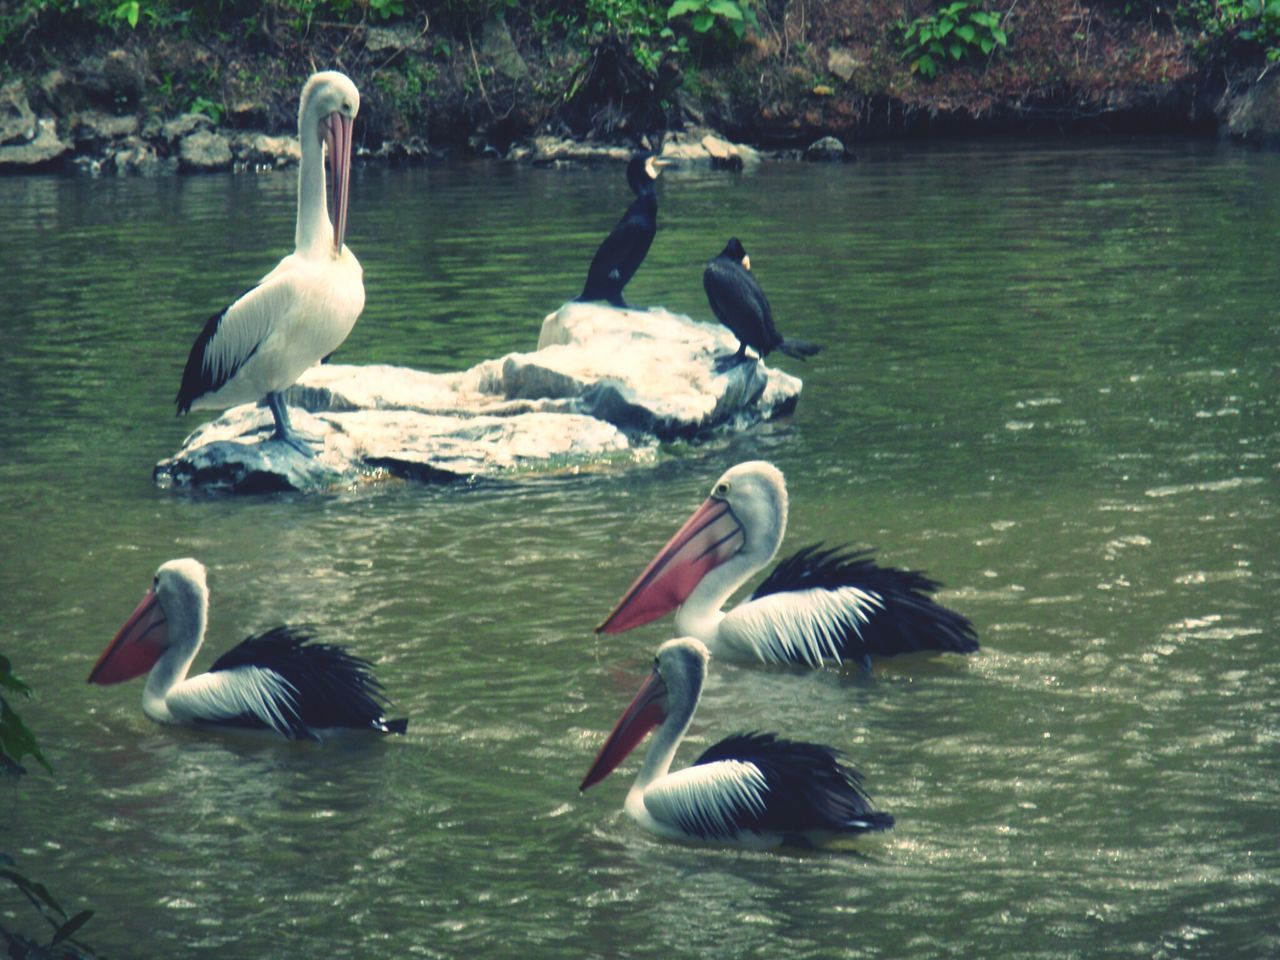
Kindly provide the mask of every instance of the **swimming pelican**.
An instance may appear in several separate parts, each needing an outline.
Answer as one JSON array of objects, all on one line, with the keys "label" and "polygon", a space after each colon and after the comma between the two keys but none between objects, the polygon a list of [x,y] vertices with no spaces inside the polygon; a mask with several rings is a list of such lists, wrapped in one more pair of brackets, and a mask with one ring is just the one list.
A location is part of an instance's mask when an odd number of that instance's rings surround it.
[{"label": "swimming pelican", "polygon": [[208,596],[205,567],[193,558],[170,560],[157,570],[151,588],[103,653],[89,675],[89,682],[104,685],[126,681],[150,671],[143,695],[143,711],[153,720],[164,723],[265,729],[290,739],[320,739],[322,733],[341,728],[404,734],[408,720],[386,718],[382,710],[386,700],[368,662],[349,654],[340,646],[313,642],[295,629],[283,626],[247,639],[217,659],[206,673],[188,679],[188,671],[205,638]]},{"label": "swimming pelican", "polygon": [[919,572],[879,566],[866,554],[806,547],[779,564],[747,600],[726,613],[721,608],[737,589],[776,555],[785,533],[788,501],[784,476],[774,465],[756,460],[734,466],[718,480],[709,496],[650,563],[596,632],[618,633],[649,622],[677,608],[674,633],[699,638],[721,659],[819,667],[853,661],[870,670],[872,657],[927,650],[973,653],[979,644],[969,619],[936,603],[930,595],[940,585]]},{"label": "swimming pelican", "polygon": [[[313,74],[302,90],[299,114],[300,164],[294,251],[234,303],[210,317],[191,349],[176,399],[178,414],[199,408],[221,408],[266,399],[276,424],[273,439],[281,440],[305,455],[315,455],[304,439],[293,431],[282,394],[306,370],[328,356],[344,342],[362,311],[365,297],[360,263],[344,244],[347,220],[353,121],[359,109],[359,94],[353,83],[342,73],[329,71]],[[330,170],[329,185],[333,208],[332,222],[326,196],[324,161],[326,153]]]},{"label": "swimming pelican", "polygon": [[669,774],[672,760],[698,706],[709,656],[706,646],[694,637],[669,640],[659,648],[652,671],[614,727],[579,788],[583,791],[607,777],[653,728],[658,728],[624,805],[628,815],[646,830],[667,838],[759,848],[782,845],[816,845],[838,836],[887,830],[893,826],[893,816],[872,809],[857,770],[839,760],[839,753],[830,746],[783,739],[767,733],[734,734],[709,748],[689,767]]}]

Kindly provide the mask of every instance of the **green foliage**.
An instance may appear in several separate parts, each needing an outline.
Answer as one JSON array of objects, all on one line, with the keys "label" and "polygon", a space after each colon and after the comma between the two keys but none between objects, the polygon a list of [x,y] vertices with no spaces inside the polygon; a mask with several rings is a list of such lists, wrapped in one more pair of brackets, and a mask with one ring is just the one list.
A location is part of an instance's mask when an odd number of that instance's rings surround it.
[{"label": "green foliage", "polygon": [[1280,0],[1196,0],[1178,6],[1178,19],[1183,27],[1201,31],[1213,41],[1239,40],[1258,47],[1269,63],[1280,62]]},{"label": "green foliage", "polygon": [[220,123],[225,111],[223,104],[209,99],[203,96],[197,96],[192,99],[187,112],[196,113],[202,113],[208,116],[216,123]]},{"label": "green foliage", "polygon": [[686,18],[693,31],[698,35],[709,36],[718,32],[722,38],[731,37],[734,44],[742,40],[748,27],[758,29],[758,23],[755,13],[745,0],[674,0],[667,11],[667,21]]},{"label": "green foliage", "polygon": [[0,655],[0,769],[17,776],[25,772],[20,761],[26,756],[31,756],[51,773],[52,769],[44,757],[32,733],[9,703],[6,693],[30,697],[30,688],[13,674],[10,662],[7,657]]},{"label": "green foliage", "polygon": [[1001,26],[1002,15],[976,7],[965,0],[956,0],[928,15],[918,17],[909,23],[899,22],[903,50],[902,57],[910,62],[911,72],[934,78],[946,63],[964,60],[978,54],[989,55],[998,47],[1007,47],[1008,38]]},{"label": "green foliage", "polygon": [[368,0],[368,8],[371,15],[378,20],[387,20],[404,15],[405,10],[403,0]]},{"label": "green foliage", "polygon": [[[74,939],[74,934],[93,916],[93,912],[86,910],[71,916],[62,907],[44,885],[30,879],[16,869],[13,859],[0,851],[0,882],[15,887],[35,908],[54,930],[47,945],[0,926],[0,939],[7,947],[8,955],[16,960],[42,960],[55,957],[59,960],[97,956],[90,948]],[[10,696],[30,697],[30,688],[12,672],[11,664],[7,657],[0,655],[0,768],[16,778],[26,772],[20,762],[26,756],[32,756],[47,770],[51,770],[32,734],[7,701]]]},{"label": "green foliage", "polygon": [[84,910],[72,916],[67,913],[43,884],[33,881],[14,868],[10,857],[0,854],[0,878],[15,887],[35,908],[54,930],[47,945],[42,945],[36,941],[0,926],[0,938],[6,943],[10,956],[19,960],[45,960],[50,957],[65,960],[99,956],[90,948],[73,937],[94,914],[92,910]]},{"label": "green foliage", "polygon": [[676,49],[674,31],[667,27],[661,8],[646,0],[585,0],[584,17],[576,31],[581,41],[590,43],[592,37],[615,36],[624,39],[635,59],[646,71],[655,72],[664,52]]},{"label": "green foliage", "polygon": [[118,20],[124,20],[132,28],[136,28],[140,17],[141,7],[139,0],[128,0],[122,3],[113,11],[112,16]]}]

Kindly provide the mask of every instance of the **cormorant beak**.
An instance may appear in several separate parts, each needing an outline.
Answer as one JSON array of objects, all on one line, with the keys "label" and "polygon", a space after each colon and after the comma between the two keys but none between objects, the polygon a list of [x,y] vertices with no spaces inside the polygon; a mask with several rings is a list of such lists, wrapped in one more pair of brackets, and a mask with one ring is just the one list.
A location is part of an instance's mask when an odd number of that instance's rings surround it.
[{"label": "cormorant beak", "polygon": [[651,180],[656,180],[663,168],[675,165],[673,161],[665,160],[655,156],[649,158],[646,162],[646,171]]}]

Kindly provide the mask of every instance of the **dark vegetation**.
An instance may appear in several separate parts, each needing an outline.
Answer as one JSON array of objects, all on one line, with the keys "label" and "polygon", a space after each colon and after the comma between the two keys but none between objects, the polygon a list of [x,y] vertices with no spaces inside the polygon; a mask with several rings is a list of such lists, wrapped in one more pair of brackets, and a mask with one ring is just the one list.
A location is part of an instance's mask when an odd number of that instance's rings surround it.
[{"label": "dark vegetation", "polygon": [[14,0],[0,7],[0,72],[34,81],[57,68],[90,85],[84,74],[116,73],[106,85],[116,111],[165,116],[194,110],[230,127],[291,131],[300,80],[313,69],[332,66],[348,72],[362,89],[364,146],[403,140],[501,151],[534,133],[628,140],[689,126],[707,126],[764,145],[798,144],[827,132],[850,139],[902,134],[1072,128],[1192,130],[1212,128],[1222,95],[1258,79],[1280,56],[1280,0],[1200,0],[1172,4],[1151,0],[895,0],[271,0],[265,3],[225,0]]},{"label": "dark vegetation", "polygon": [[[16,889],[42,920],[37,926],[47,926],[47,939],[25,935],[0,923],[0,939],[12,960],[69,960],[98,955],[89,947],[74,936],[94,914],[91,910],[84,910],[72,915],[63,908],[46,887],[22,873],[11,856],[0,850],[0,889]],[[0,653],[0,780],[17,780],[27,773],[21,761],[30,756],[48,771],[53,772],[34,736],[14,707],[13,701],[31,696],[29,687],[13,674],[9,659]]]}]

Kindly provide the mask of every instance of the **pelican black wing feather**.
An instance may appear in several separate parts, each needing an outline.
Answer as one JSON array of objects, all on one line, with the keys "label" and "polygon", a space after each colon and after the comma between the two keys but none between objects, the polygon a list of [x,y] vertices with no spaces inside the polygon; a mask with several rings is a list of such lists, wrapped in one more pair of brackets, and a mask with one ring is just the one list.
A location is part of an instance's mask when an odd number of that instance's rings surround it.
[{"label": "pelican black wing feather", "polygon": [[787,834],[814,831],[857,833],[887,830],[893,826],[894,818],[890,814],[874,810],[862,784],[861,774],[851,765],[842,761],[842,754],[830,746],[781,738],[772,733],[750,732],[732,735],[707,749],[695,762],[694,766],[729,760],[753,764],[762,774],[766,783],[763,808],[739,825],[746,830]]},{"label": "pelican black wing feather", "polygon": [[175,400],[178,414],[188,413],[193,403],[201,396],[214,392],[224,386],[253,354],[257,347],[238,363],[214,376],[207,361],[207,352],[210,344],[214,339],[224,318],[232,306],[255,288],[256,284],[247,290],[230,305],[215,313],[208,318],[192,347],[185,365],[179,390]]},{"label": "pelican black wing feather", "polygon": [[867,654],[885,656],[927,650],[936,650],[966,654],[978,651],[979,643],[973,625],[967,617],[937,603],[930,595],[942,585],[921,572],[878,565],[868,551],[850,551],[842,547],[824,550],[819,543],[802,549],[778,564],[755,590],[752,599],[775,593],[815,589],[830,590],[851,587],[874,596],[880,605],[847,641],[852,646],[848,651],[850,658],[861,655],[856,648],[859,639]]},{"label": "pelican black wing feather", "polygon": [[[326,728],[349,728],[401,733],[407,728],[407,719],[388,720],[384,715],[387,698],[368,661],[350,654],[342,646],[316,642],[296,628],[281,625],[259,636],[248,638],[217,659],[208,672],[253,667],[273,671],[295,690],[295,707],[286,716],[292,737],[314,738],[316,730]],[[258,717],[244,716],[230,722],[251,726],[263,726]]]}]

